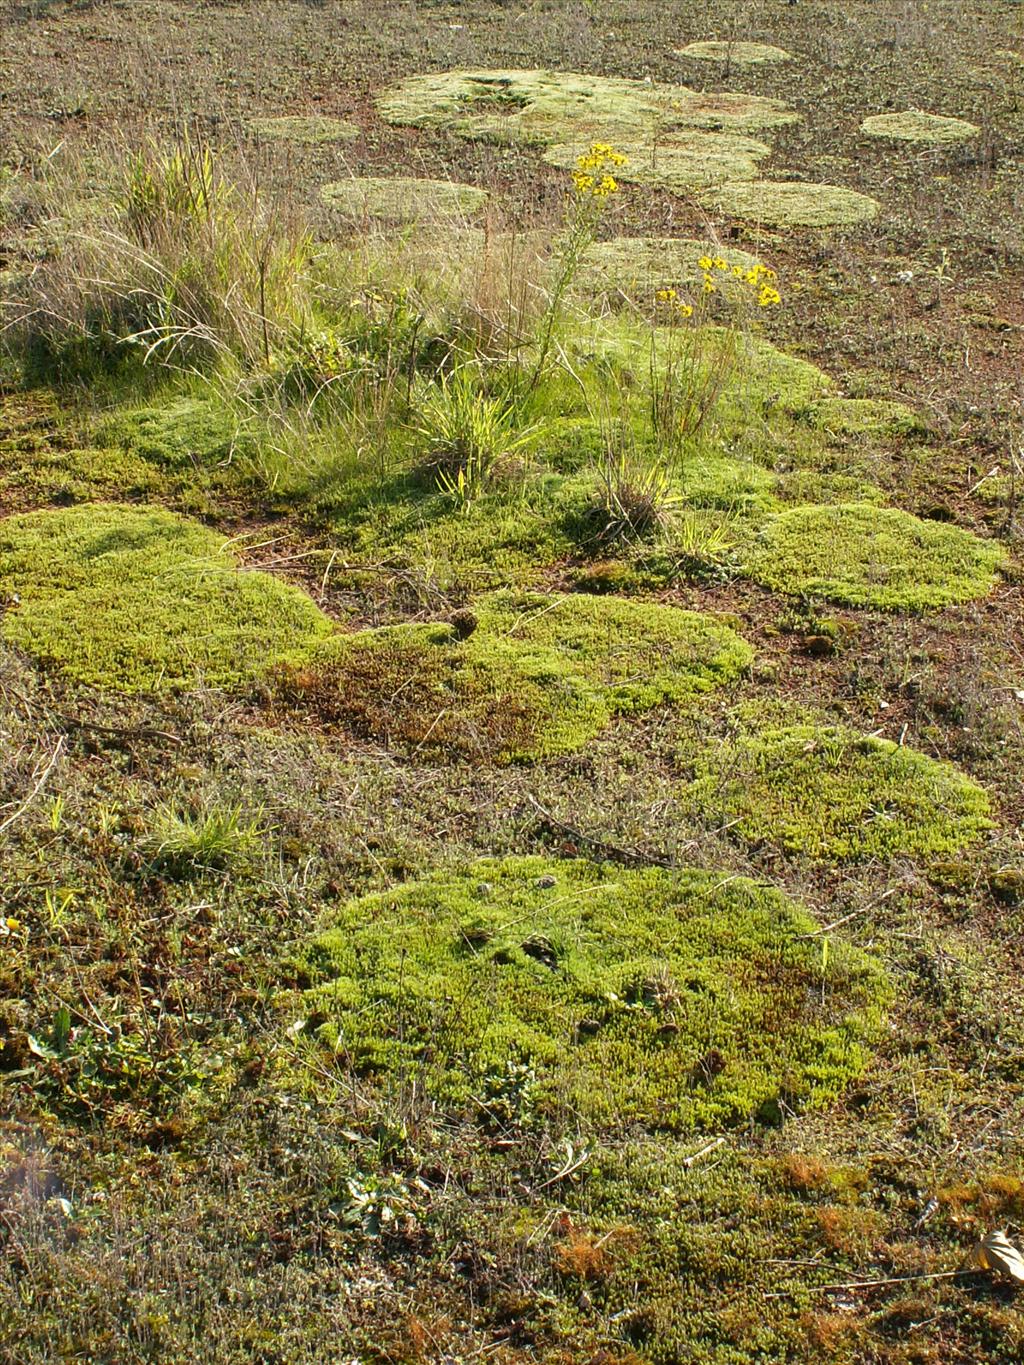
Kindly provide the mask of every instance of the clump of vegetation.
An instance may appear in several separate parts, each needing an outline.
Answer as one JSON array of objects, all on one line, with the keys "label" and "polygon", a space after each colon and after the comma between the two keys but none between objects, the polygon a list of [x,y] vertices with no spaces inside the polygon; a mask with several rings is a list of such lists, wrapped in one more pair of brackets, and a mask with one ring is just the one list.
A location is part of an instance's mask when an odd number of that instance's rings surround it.
[{"label": "clump of vegetation", "polygon": [[249,131],[261,138],[273,141],[278,140],[311,145],[321,145],[355,140],[360,132],[358,125],[346,120],[320,115],[281,115],[250,119],[247,125]]},{"label": "clump of vegetation", "polygon": [[761,715],[750,709],[737,713],[735,733],[714,746],[696,737],[681,755],[696,776],[682,798],[705,821],[723,825],[750,844],[776,847],[785,852],[822,861],[843,861],[896,856],[935,857],[957,853],[993,826],[987,793],[955,767],[886,740],[799,715]]},{"label": "clump of vegetation", "polygon": [[927,424],[918,413],[905,404],[893,400],[874,398],[827,398],[820,402],[808,416],[810,421],[833,439],[851,436],[877,437],[921,435],[928,431]]},{"label": "clump of vegetation", "polygon": [[[618,237],[595,242],[588,247],[583,257],[575,286],[575,292],[582,296],[614,303],[627,300],[641,307],[655,303],[658,290],[672,288],[683,294],[699,290],[703,275],[700,260],[721,254],[719,244],[698,239],[651,237]],[[729,260],[747,271],[760,263],[755,255],[729,246]]]},{"label": "clump of vegetation", "polygon": [[752,662],[753,650],[728,626],[706,616],[669,607],[581,594],[558,597],[502,592],[479,599],[471,615],[471,629],[450,625],[390,627],[338,638],[319,648],[307,663],[283,669],[278,676],[278,697],[285,708],[315,717],[320,724],[425,753],[501,762],[540,758],[579,749],[617,714],[641,712],[663,703],[681,705],[739,676]]},{"label": "clump of vegetation", "polygon": [[781,100],[742,94],[700,93],[681,86],[546,70],[492,70],[438,72],[407,77],[386,88],[377,98],[377,108],[387,122],[425,127],[450,127],[462,136],[490,141],[565,142],[567,138],[605,136],[628,138],[632,132],[647,137],[655,124],[662,135],[695,128],[741,131],[785,125],[798,118]]},{"label": "clump of vegetation", "polygon": [[752,664],[753,650],[729,625],[713,617],[668,606],[580,594],[557,597],[503,591],[480,600],[478,607],[481,629],[522,649],[527,656],[552,649],[562,656],[569,670],[600,690],[614,712],[638,712],[666,702],[679,704],[735,680]]},{"label": "clump of vegetation", "polygon": [[865,955],[843,947],[825,963],[810,919],[779,893],[740,878],[699,871],[636,871],[536,858],[477,863],[461,875],[442,874],[346,904],[309,954],[320,981],[307,994],[308,1009],[326,1016],[319,1038],[355,1070],[390,1085],[413,1069],[437,1101],[488,1120],[529,1125],[538,1119],[619,1130],[636,1122],[671,1130],[739,1123],[779,1105],[803,1108],[827,1104],[865,1066],[868,1041],[886,994],[882,972]]},{"label": "clump of vegetation", "polygon": [[234,413],[226,406],[204,397],[183,396],[161,405],[123,410],[102,422],[96,432],[97,439],[124,449],[161,468],[177,471],[229,463],[247,444]]},{"label": "clump of vegetation", "polygon": [[33,513],[0,521],[0,589],[10,603],[0,626],[4,639],[81,682],[125,692],[205,686],[228,687],[251,684],[277,660],[300,654],[331,631],[330,624],[308,597],[266,573],[244,572],[221,536],[162,509],[88,503],[74,508]]},{"label": "clump of vegetation", "polygon": [[355,177],[326,184],[320,189],[321,197],[332,209],[347,217],[360,220],[377,219],[392,223],[434,222],[473,218],[482,211],[488,201],[488,192],[481,188],[449,181],[398,176],[392,177]]},{"label": "clump of vegetation", "polygon": [[153,868],[178,877],[222,872],[254,852],[258,846],[261,834],[258,820],[246,818],[241,805],[211,802],[194,810],[181,807],[173,802],[164,802],[153,812],[146,835],[140,842],[140,850]]},{"label": "clump of vegetation", "polygon": [[778,46],[742,40],[706,40],[692,42],[677,51],[675,55],[693,60],[721,63],[728,67],[747,67],[791,61],[791,54]]},{"label": "clump of vegetation", "polygon": [[466,503],[496,479],[511,479],[515,459],[522,456],[538,436],[538,427],[521,425],[514,399],[488,395],[482,388],[481,377],[463,366],[449,379],[442,375],[418,410],[415,432],[421,450],[421,466],[436,479],[439,489],[456,497],[460,503]]},{"label": "clump of vegetation", "polygon": [[451,625],[390,626],[337,639],[307,663],[278,670],[275,692],[282,711],[325,728],[404,749],[424,758],[462,758],[480,763],[530,760],[579,749],[606,723],[609,714],[598,698],[552,654],[533,660],[524,660],[520,651],[475,634],[463,640]]},{"label": "clump of vegetation", "polygon": [[807,506],[791,508],[770,517],[744,551],[744,570],[752,579],[776,591],[822,597],[852,606],[871,606],[889,610],[922,611],[984,596],[993,588],[998,568],[1005,562],[1005,552],[997,543],[984,541],[960,528],[919,519],[897,509],[881,508],[866,504],[843,504],[835,506]]},{"label": "clump of vegetation", "polygon": [[[642,138],[616,137],[616,147],[629,159],[620,176],[624,181],[667,189],[680,193],[728,181],[751,179],[757,176],[759,163],[772,153],[769,145],[739,133],[696,129],[683,133],[675,133],[664,143]],[[552,143],[544,152],[544,161],[559,167],[570,168],[581,151],[579,142]]]},{"label": "clump of vegetation", "polygon": [[879,204],[875,199],[843,187],[805,182],[752,180],[722,184],[703,192],[702,199],[708,206],[735,217],[778,227],[800,227],[817,228],[856,224],[874,219],[879,211]]},{"label": "clump of vegetation", "polygon": [[980,131],[976,124],[958,118],[933,114],[915,110],[909,110],[869,116],[861,125],[861,132],[871,136],[903,141],[938,144],[957,143],[976,136]]},{"label": "clump of vegetation", "polygon": [[[15,312],[14,343],[30,368],[49,379],[87,379],[155,358],[184,367],[207,366],[228,360],[247,366],[266,361],[281,336],[308,323],[307,268],[313,242],[305,226],[268,202],[255,184],[244,187],[224,174],[207,145],[183,136],[170,153],[152,145],[105,169],[112,188],[95,199],[90,230],[71,233],[23,283]],[[80,183],[53,184],[51,212],[61,213],[61,198],[81,194]]]}]

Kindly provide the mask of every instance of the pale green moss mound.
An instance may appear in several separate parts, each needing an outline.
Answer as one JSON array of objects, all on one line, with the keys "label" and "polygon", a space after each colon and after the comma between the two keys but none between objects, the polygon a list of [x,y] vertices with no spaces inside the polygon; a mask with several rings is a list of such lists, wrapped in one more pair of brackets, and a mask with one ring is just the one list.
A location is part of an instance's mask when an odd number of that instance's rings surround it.
[{"label": "pale green moss mound", "polygon": [[668,606],[580,594],[556,597],[502,591],[485,598],[478,604],[480,628],[485,635],[513,644],[528,659],[542,660],[550,651],[559,655],[568,671],[599,692],[601,699],[613,713],[644,711],[664,702],[680,703],[738,678],[754,660],[752,648],[728,626],[712,617]]},{"label": "pale green moss mound", "polygon": [[100,424],[97,434],[99,439],[111,445],[120,446],[147,461],[167,469],[180,469],[226,463],[242,448],[246,446],[235,417],[231,412],[206,399],[185,397],[160,406],[151,406],[122,412]]},{"label": "pale green moss mound", "polygon": [[69,509],[39,512],[0,521],[0,599],[17,601],[2,617],[2,634],[9,642],[83,683],[126,692],[206,686],[232,687],[263,676],[272,662],[297,655],[331,630],[330,623],[306,596],[264,573],[242,571],[219,535],[164,510],[92,503]]},{"label": "pale green moss mound", "polygon": [[[683,355],[699,376],[711,371],[716,386],[722,385],[722,400],[744,408],[758,407],[796,415],[809,414],[833,390],[833,381],[817,365],[782,351],[754,333],[710,324],[699,328],[700,335],[691,342],[682,340],[683,329],[670,327],[651,329],[623,312],[597,320],[580,335],[579,348],[584,356],[596,356],[630,376],[649,375],[652,363],[660,374],[673,363],[677,368]],[[734,253],[728,251],[725,258],[732,261]]]},{"label": "pale green moss mound", "polygon": [[928,429],[927,424],[919,414],[906,405],[894,400],[870,398],[830,398],[818,404],[811,414],[812,424],[830,436],[837,437],[857,436],[881,438],[925,434]]},{"label": "pale green moss mound", "polygon": [[[626,164],[614,169],[615,179],[681,192],[731,181],[755,178],[758,173],[758,164],[772,151],[768,145],[736,133],[696,131],[669,135],[656,141],[617,137],[614,148],[627,157]],[[567,169],[575,167],[578,157],[590,148],[586,140],[556,143],[545,150],[544,159],[551,164]]]},{"label": "pale green moss mound", "polygon": [[694,762],[697,778],[682,798],[704,821],[725,827],[745,841],[828,862],[899,856],[925,857],[955,854],[992,826],[987,794],[953,766],[879,738],[861,735],[845,726],[809,723],[761,723],[755,714],[742,715],[738,734],[715,749],[702,742]]},{"label": "pale green moss mound", "polygon": [[875,219],[880,207],[876,200],[843,187],[813,183],[773,181],[740,181],[719,186],[705,193],[704,202],[720,211],[736,217],[779,227],[812,227],[847,226]]},{"label": "pale green moss mound", "polygon": [[781,592],[821,597],[849,605],[898,610],[921,611],[986,596],[1006,555],[999,545],[947,524],[923,521],[900,510],[863,504],[843,504],[835,506],[800,506],[771,517],[745,551],[745,572],[762,585]]},{"label": "pale green moss mound", "polygon": [[347,217],[378,219],[394,223],[433,222],[471,218],[482,211],[488,200],[488,191],[472,186],[448,181],[407,177],[363,177],[328,183],[321,188],[321,196],[330,207]]},{"label": "pale green moss mound", "polygon": [[882,972],[864,954],[839,945],[824,963],[812,920],[781,894],[742,878],[699,871],[635,870],[534,858],[477,863],[464,875],[441,875],[349,902],[309,955],[315,971],[328,979],[307,992],[307,1008],[327,1017],[320,1038],[357,1071],[383,1080],[414,1077],[439,1103],[497,1124],[540,1117],[620,1130],[637,1122],[672,1131],[743,1122],[763,1111],[776,1114],[780,1097],[797,1109],[828,1104],[861,1069],[886,990]]},{"label": "pale green moss mound", "polygon": [[501,142],[525,142],[546,145],[592,138],[608,141],[631,138],[658,142],[675,130],[696,128],[742,132],[788,124],[799,119],[782,101],[743,94],[704,93],[676,86],[566,72],[492,69],[415,75],[394,83],[376,98],[380,115],[391,124],[450,128],[463,137]]},{"label": "pale green moss mound", "polygon": [[903,141],[938,144],[954,143],[974,137],[981,131],[975,124],[959,118],[937,115],[915,110],[910,110],[870,116],[861,124],[861,130],[865,135]]},{"label": "pale green moss mound", "polygon": [[481,599],[468,623],[389,627],[335,639],[319,649],[309,665],[280,672],[279,700],[298,714],[313,715],[320,725],[432,755],[501,762],[536,759],[579,749],[617,714],[643,711],[664,702],[680,705],[739,676],[751,663],[753,651],[731,628],[711,618],[669,607],[577,594],[561,597],[500,592]]},{"label": "pale green moss mound", "polygon": [[[729,262],[748,270],[758,263],[758,257],[731,247],[725,253],[719,244],[707,241],[656,237],[621,237],[595,243],[585,253],[576,280],[577,292],[608,298],[619,296],[641,303],[653,303],[657,289],[693,290],[700,288],[704,273],[697,262],[703,257],[725,254]],[[730,278],[723,275],[723,285],[729,285]]]},{"label": "pale green moss mound", "polygon": [[711,40],[693,42],[676,51],[676,55],[693,60],[715,62],[737,67],[748,67],[785,62],[791,60],[791,54],[782,48],[769,44],[744,41],[726,41]]},{"label": "pale green moss mound", "polygon": [[314,145],[353,141],[360,135],[358,126],[348,121],[330,117],[329,116],[274,116],[249,120],[248,128],[251,133],[268,140],[279,140]]}]

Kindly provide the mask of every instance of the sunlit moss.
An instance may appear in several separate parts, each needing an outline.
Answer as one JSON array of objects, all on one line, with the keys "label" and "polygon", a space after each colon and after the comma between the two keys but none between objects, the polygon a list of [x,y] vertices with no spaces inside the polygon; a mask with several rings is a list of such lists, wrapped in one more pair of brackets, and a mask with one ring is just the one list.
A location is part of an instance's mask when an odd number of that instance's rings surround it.
[{"label": "sunlit moss", "polygon": [[751,844],[776,847],[787,853],[828,861],[905,856],[934,857],[958,852],[992,826],[987,794],[951,764],[940,762],[912,749],[780,707],[775,714],[749,707],[735,713],[733,733],[716,743],[696,734],[686,743],[681,759],[696,775],[680,799],[704,821],[722,826]]},{"label": "sunlit moss", "polygon": [[976,136],[980,131],[976,124],[958,118],[933,114],[915,110],[909,110],[869,116],[861,125],[861,131],[867,135],[901,141],[941,144],[959,142]]},{"label": "sunlit moss", "polygon": [[263,675],[274,661],[299,654],[332,628],[308,597],[265,573],[243,572],[223,537],[162,509],[90,503],[75,508],[39,512],[0,521],[0,593],[18,600],[3,616],[2,633],[8,641],[79,681],[114,690],[135,691],[246,684]]},{"label": "sunlit moss", "polygon": [[931,609],[987,595],[1006,556],[999,544],[983,540],[960,528],[940,523],[922,521],[901,510],[858,504],[794,507],[769,518],[743,551],[743,570],[758,583],[781,592],[821,597],[850,605],[914,611]]},{"label": "sunlit moss", "polygon": [[874,219],[880,210],[877,200],[841,186],[790,181],[740,180],[704,191],[702,198],[707,205],[732,216],[778,227],[810,227],[849,226]]},{"label": "sunlit moss", "polygon": [[321,980],[307,995],[309,1010],[326,1017],[319,1036],[353,1069],[384,1082],[413,1076],[441,1104],[500,1121],[571,1115],[573,1124],[620,1128],[636,1122],[676,1130],[741,1122],[774,1106],[809,1107],[829,1102],[866,1063],[866,1044],[885,994],[882,974],[865,955],[839,944],[826,962],[813,936],[813,922],[781,894],[742,878],[703,871],[630,870],[537,858],[476,863],[460,875],[440,874],[346,904],[311,950],[310,963]]}]

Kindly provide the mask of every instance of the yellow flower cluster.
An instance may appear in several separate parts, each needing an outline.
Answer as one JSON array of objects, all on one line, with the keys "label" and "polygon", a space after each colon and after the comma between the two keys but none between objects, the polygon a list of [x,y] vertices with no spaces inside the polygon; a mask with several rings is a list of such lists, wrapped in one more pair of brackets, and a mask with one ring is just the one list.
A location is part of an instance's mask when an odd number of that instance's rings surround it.
[{"label": "yellow flower cluster", "polygon": [[675,288],[661,288],[656,293],[657,302],[664,304],[683,317],[691,317],[694,310],[692,305],[680,299]]},{"label": "yellow flower cluster", "polygon": [[618,184],[607,168],[626,164],[626,156],[615,151],[611,145],[606,143],[593,143],[588,153],[581,154],[577,159],[576,168],[572,173],[573,186],[579,196],[601,199],[618,191]]},{"label": "yellow flower cluster", "polygon": [[765,307],[777,304],[781,301],[781,297],[773,282],[778,278],[775,271],[759,263],[748,269],[738,264],[730,265],[724,257],[704,255],[697,263],[704,273],[703,290],[707,295],[718,291],[714,272],[724,272],[750,287],[756,294],[758,306]]}]

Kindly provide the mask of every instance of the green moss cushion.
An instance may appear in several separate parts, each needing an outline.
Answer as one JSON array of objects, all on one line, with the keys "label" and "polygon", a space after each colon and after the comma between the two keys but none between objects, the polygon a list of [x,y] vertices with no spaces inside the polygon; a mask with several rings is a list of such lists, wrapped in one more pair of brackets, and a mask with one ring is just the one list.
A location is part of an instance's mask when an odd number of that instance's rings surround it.
[{"label": "green moss cushion", "polygon": [[509,591],[488,595],[476,604],[473,629],[461,639],[458,629],[445,624],[390,627],[338,638],[321,647],[307,665],[281,671],[279,691],[283,704],[321,724],[423,753],[503,762],[546,757],[580,748],[617,714],[642,711],[664,702],[680,705],[739,676],[753,659],[752,649],[734,630],[717,619],[668,607],[600,596],[522,594]]},{"label": "green moss cushion", "polygon": [[715,745],[701,740],[683,762],[691,763],[697,777],[680,799],[697,817],[755,845],[769,845],[790,853],[830,862],[908,856],[953,855],[992,827],[988,795],[954,766],[892,742],[832,724],[751,714],[742,715],[737,733]]},{"label": "green moss cushion", "polygon": [[440,1103],[497,1122],[541,1113],[587,1127],[643,1124],[671,1129],[738,1123],[779,1102],[808,1107],[828,1103],[865,1064],[867,1040],[886,991],[881,971],[863,954],[837,945],[825,962],[810,919],[780,893],[735,876],[699,871],[634,870],[534,858],[476,864],[464,874],[440,875],[347,903],[309,956],[322,981],[307,993],[308,1008],[323,1018],[321,1037],[345,1064],[386,1084],[414,1079]]},{"label": "green moss cushion", "polygon": [[925,610],[984,596],[990,591],[1006,554],[999,545],[947,524],[922,521],[903,511],[866,504],[797,507],[770,518],[745,553],[745,571],[765,586],[783,592],[816,596],[851,605],[900,610]]},{"label": "green moss cushion", "polygon": [[79,681],[122,691],[240,685],[263,676],[274,661],[299,654],[332,628],[308,597],[265,573],[243,571],[219,534],[164,510],[104,504],[89,504],[58,511],[43,511],[0,521],[0,598],[14,599],[1,620],[5,639]]}]

